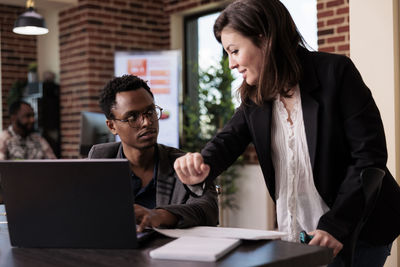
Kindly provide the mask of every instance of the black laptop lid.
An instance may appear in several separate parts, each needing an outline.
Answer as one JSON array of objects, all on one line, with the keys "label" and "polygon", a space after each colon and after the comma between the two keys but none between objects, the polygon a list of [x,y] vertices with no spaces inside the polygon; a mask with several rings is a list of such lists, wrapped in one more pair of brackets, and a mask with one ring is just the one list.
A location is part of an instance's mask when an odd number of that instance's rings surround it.
[{"label": "black laptop lid", "polygon": [[127,160],[83,160],[40,160],[0,161],[0,177],[3,190],[11,245],[21,247],[89,248],[137,248],[136,231],[136,226],[134,217],[129,164]]}]

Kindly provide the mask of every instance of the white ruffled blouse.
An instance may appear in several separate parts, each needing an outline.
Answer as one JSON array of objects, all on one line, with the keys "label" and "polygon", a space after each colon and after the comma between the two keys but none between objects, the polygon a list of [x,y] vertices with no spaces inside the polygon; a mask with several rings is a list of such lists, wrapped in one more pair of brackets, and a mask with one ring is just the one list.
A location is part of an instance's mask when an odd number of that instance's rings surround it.
[{"label": "white ruffled blouse", "polygon": [[275,191],[277,218],[279,231],[288,232],[286,240],[294,242],[299,242],[299,234],[303,229],[307,232],[316,230],[317,225],[320,217],[330,209],[328,207],[319,194],[315,187],[305,132],[299,87],[295,86],[293,97],[294,103],[293,109],[290,114],[291,123],[288,121],[289,115],[279,96],[273,103],[273,109],[271,133],[272,137],[271,143],[272,153],[272,159],[275,171],[276,186]]}]

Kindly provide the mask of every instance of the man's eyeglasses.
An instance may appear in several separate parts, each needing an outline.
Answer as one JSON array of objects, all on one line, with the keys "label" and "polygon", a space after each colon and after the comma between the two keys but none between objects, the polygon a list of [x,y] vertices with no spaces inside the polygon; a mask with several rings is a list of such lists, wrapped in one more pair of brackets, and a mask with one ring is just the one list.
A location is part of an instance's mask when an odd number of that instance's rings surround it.
[{"label": "man's eyeglasses", "polygon": [[143,124],[144,118],[145,117],[151,121],[152,122],[156,121],[160,119],[162,115],[162,108],[156,105],[155,107],[148,110],[144,112],[134,112],[126,119],[112,119],[114,120],[124,122],[128,122],[129,126],[133,128],[138,128]]}]

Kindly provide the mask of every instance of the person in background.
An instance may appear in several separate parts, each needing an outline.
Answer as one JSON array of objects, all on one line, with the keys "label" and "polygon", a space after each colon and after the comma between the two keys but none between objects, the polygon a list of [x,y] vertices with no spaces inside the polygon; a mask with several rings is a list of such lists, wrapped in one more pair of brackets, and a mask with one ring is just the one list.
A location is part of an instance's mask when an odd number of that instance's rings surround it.
[{"label": "person in background", "polygon": [[0,160],[31,159],[57,159],[53,152],[47,141],[34,131],[34,122],[35,124],[34,112],[31,105],[24,101],[20,100],[10,104],[9,111],[10,119],[11,123],[8,128],[0,133]]},{"label": "person in background", "polygon": [[386,166],[387,152],[384,131],[380,115],[371,93],[363,81],[358,71],[350,59],[344,56],[325,53],[308,51],[288,11],[279,0],[237,0],[230,4],[219,16],[214,25],[214,34],[228,55],[230,68],[238,70],[244,80],[239,89],[242,103],[226,126],[198,153],[189,153],[175,161],[175,169],[182,182],[189,185],[212,181],[241,155],[250,142],[254,144],[269,193],[276,203],[278,229],[288,233],[287,240],[299,243],[299,234],[303,230],[314,236],[309,244],[332,248],[334,255],[338,255],[330,266],[343,266],[344,261],[340,252],[362,219],[365,204],[362,182],[359,174],[368,167],[380,168],[385,171],[380,195],[357,240],[354,261],[354,266],[382,266],[390,252],[392,242],[400,234],[400,188]]},{"label": "person in background", "polygon": [[157,143],[159,128],[159,122],[162,112],[162,108],[155,105],[153,95],[145,81],[136,76],[126,75],[112,79],[105,87],[100,96],[100,105],[106,117],[106,123],[111,132],[115,135],[119,135],[121,142],[116,142],[94,145],[87,156],[91,159],[98,158],[126,158],[130,162],[132,182],[132,193],[135,198],[134,209],[139,231],[141,231],[146,227],[171,227],[182,228],[201,225],[215,226],[218,222],[218,207],[216,190],[212,182],[206,184],[204,196],[198,198],[190,195],[175,174],[173,167],[174,160],[183,155],[183,151]]}]

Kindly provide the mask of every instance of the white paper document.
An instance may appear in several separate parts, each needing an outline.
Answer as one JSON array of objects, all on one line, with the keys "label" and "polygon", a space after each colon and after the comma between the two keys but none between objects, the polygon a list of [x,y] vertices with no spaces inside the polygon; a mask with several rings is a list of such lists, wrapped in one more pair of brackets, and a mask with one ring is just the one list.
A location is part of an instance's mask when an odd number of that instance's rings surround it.
[{"label": "white paper document", "polygon": [[229,238],[236,239],[253,240],[276,239],[286,236],[287,234],[283,232],[262,230],[240,228],[220,227],[213,227],[200,226],[184,229],[163,229],[155,228],[155,230],[164,235],[175,238],[191,236],[192,237],[199,237],[222,238]]},{"label": "white paper document", "polygon": [[240,244],[240,240],[231,238],[210,238],[191,236],[183,236],[160,247],[151,251],[150,252],[150,257],[157,259],[180,260],[201,261],[205,261],[209,262],[216,261],[230,251],[236,247]]}]

